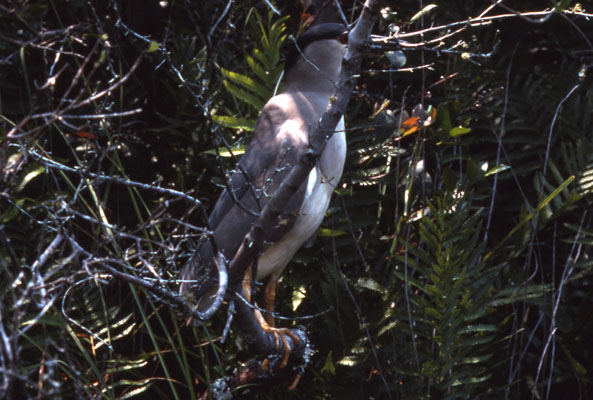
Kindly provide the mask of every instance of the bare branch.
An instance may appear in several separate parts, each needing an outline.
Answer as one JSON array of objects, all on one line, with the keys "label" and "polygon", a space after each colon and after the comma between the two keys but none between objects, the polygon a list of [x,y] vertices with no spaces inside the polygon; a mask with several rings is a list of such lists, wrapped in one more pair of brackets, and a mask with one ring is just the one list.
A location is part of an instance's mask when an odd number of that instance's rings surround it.
[{"label": "bare branch", "polygon": [[120,271],[107,263],[116,263],[125,267],[121,261],[110,259],[98,259],[84,249],[75,241],[71,238],[69,238],[71,245],[87,256],[86,265],[94,264],[116,277],[132,284],[136,286],[144,288],[154,295],[171,303],[186,314],[199,321],[205,321],[212,317],[222,303],[227,288],[228,276],[225,259],[220,252],[216,258],[219,275],[219,287],[217,291],[215,300],[206,312],[201,312],[187,302],[176,293],[169,290],[162,286],[159,286],[160,279],[150,279],[142,278]]},{"label": "bare branch", "polygon": [[163,188],[148,184],[137,182],[122,178],[108,176],[106,175],[94,173],[80,168],[74,168],[64,165],[45,157],[31,149],[27,149],[27,153],[33,158],[49,168],[53,168],[64,171],[75,173],[82,177],[93,178],[100,182],[105,181],[119,184],[131,187],[135,187],[160,193],[171,195],[188,200],[198,206],[203,205],[199,200],[179,191],[173,189]]}]

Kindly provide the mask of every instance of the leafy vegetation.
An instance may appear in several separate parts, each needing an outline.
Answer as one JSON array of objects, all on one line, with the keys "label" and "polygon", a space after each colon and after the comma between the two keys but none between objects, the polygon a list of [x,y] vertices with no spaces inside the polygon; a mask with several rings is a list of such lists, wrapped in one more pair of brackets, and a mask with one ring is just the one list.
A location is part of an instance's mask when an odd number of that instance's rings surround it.
[{"label": "leafy vegetation", "polygon": [[[346,170],[313,248],[298,253],[278,288],[279,325],[305,325],[316,352],[296,391],[265,387],[240,388],[238,395],[268,398],[390,398],[394,399],[511,398],[585,399],[591,397],[591,320],[592,246],[591,181],[593,157],[592,29],[587,20],[593,11],[570,1],[550,2],[551,12],[532,0],[495,5],[448,0],[419,9],[416,3],[402,2],[384,10],[376,34],[401,33],[399,45],[370,49],[346,117],[349,151]],[[128,278],[141,278],[156,288],[177,292],[177,273],[204,232],[208,207],[216,200],[263,104],[280,86],[283,46],[297,30],[299,5],[281,7],[278,17],[266,2],[245,1],[226,9],[227,1],[147,1],[67,2],[53,1],[8,2],[0,8],[0,398],[197,398],[252,356],[233,327],[221,343],[227,316],[223,309],[209,322],[192,328],[167,297]],[[361,8],[357,2],[341,1],[346,17],[355,19]],[[394,67],[395,52],[402,51],[408,63]]]}]

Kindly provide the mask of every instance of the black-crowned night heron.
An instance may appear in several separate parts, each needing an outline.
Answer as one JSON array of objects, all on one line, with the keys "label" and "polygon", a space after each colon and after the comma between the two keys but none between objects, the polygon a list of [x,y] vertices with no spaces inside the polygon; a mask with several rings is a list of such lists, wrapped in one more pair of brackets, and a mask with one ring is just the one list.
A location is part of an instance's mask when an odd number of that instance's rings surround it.
[{"label": "black-crowned night heron", "polygon": [[[297,40],[297,45],[288,58],[283,93],[271,98],[264,107],[258,120],[250,143],[230,178],[229,189],[221,194],[209,218],[217,248],[222,252],[227,260],[232,259],[260,211],[274,194],[292,168],[309,149],[309,135],[317,125],[334,91],[345,50],[346,26],[335,23],[323,23],[307,29]],[[268,280],[264,292],[264,307],[269,310],[273,309],[276,284],[286,266],[299,248],[315,235],[328,207],[332,193],[341,178],[346,154],[346,143],[343,117],[333,134],[326,143],[314,168],[292,198],[284,206],[275,226],[264,227],[264,247],[257,259],[257,281]],[[182,284],[180,290],[181,294],[192,290],[192,283],[200,280],[198,275],[213,265],[213,249],[210,241],[203,241],[181,273]],[[267,317],[268,325],[258,316],[265,330],[274,332],[284,341],[284,333],[292,336],[288,330],[273,328],[273,319]],[[205,309],[210,305],[212,296],[216,290],[204,291],[200,288],[199,309]],[[247,273],[243,296],[251,302],[251,286]],[[282,362],[285,366],[288,352]]]}]

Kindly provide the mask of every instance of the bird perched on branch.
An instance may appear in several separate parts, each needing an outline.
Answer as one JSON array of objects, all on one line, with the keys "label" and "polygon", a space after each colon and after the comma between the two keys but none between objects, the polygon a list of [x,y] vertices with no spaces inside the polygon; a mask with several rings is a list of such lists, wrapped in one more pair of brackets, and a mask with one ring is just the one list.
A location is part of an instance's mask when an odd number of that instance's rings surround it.
[{"label": "bird perched on branch", "polygon": [[[260,212],[301,157],[309,150],[309,135],[316,127],[335,90],[335,83],[339,75],[347,37],[346,26],[336,23],[323,23],[311,27],[298,37],[295,47],[287,58],[283,92],[269,100],[262,111],[255,128],[252,140],[231,175],[228,189],[221,194],[209,218],[215,244],[227,260],[231,260]],[[268,280],[264,290],[263,306],[269,310],[273,308],[276,284],[286,266],[299,248],[315,235],[328,207],[331,196],[342,175],[346,153],[346,143],[343,117],[333,135],[327,134],[327,139],[314,168],[292,197],[283,207],[280,216],[273,226],[263,226],[264,246],[254,265],[257,271],[255,276],[258,281]],[[210,241],[203,241],[192,258],[182,270],[180,294],[195,291],[199,309],[206,309],[210,304],[216,287],[206,290],[202,274],[213,266],[213,247]],[[267,324],[260,318],[264,330],[272,331],[284,340],[283,334],[291,335],[290,331],[273,328],[273,318],[267,318]],[[244,297],[251,302],[251,281],[247,273],[243,286]],[[288,353],[282,363],[286,365]]]}]

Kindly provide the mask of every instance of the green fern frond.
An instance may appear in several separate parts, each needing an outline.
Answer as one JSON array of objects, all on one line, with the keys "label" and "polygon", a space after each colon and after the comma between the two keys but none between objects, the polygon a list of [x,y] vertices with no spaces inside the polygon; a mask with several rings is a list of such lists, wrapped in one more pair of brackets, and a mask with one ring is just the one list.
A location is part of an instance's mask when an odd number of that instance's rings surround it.
[{"label": "green fern frond", "polygon": [[[259,46],[253,49],[251,55],[246,56],[246,61],[250,71],[250,75],[243,74],[220,68],[223,79],[223,85],[232,96],[254,108],[256,111],[260,111],[268,100],[274,95],[282,75],[283,66],[280,62],[280,49],[286,38],[286,23],[288,16],[281,17],[272,23],[273,14],[270,10],[267,25],[263,22],[258,14],[254,11],[255,19],[249,19],[248,23],[252,32],[258,36],[257,42]],[[255,120],[242,118],[233,120],[234,117],[220,115],[213,120],[225,126],[235,128],[239,126],[247,130],[246,127],[255,126]]]},{"label": "green fern frond", "polygon": [[231,83],[226,79],[223,84],[228,92],[238,99],[248,104],[257,110],[261,110],[265,104],[266,101],[261,98],[255,93],[243,89]]},{"label": "green fern frond", "polygon": [[[418,343],[417,347],[423,349],[418,354],[422,359],[421,375],[429,379],[443,398],[455,398],[456,394],[476,395],[474,384],[487,381],[490,377],[485,366],[493,354],[492,345],[496,338],[497,326],[486,322],[486,317],[492,310],[491,306],[493,281],[491,277],[492,269],[483,262],[484,245],[480,238],[482,231],[481,214],[479,210],[472,213],[467,199],[460,200],[459,196],[445,193],[433,203],[427,201],[430,213],[419,221],[417,228],[422,244],[408,244],[408,257],[398,255],[394,258],[411,270],[406,278],[399,267],[394,273],[396,277],[412,287],[420,289],[408,298],[413,311],[412,320],[414,327],[409,333],[416,335]],[[404,314],[400,314],[401,319],[410,321]],[[399,324],[400,329],[406,329],[405,324]]]},{"label": "green fern frond", "polygon": [[255,121],[251,119],[227,116],[212,115],[212,120],[216,123],[220,125],[235,129],[241,129],[247,131],[253,131],[255,127]]},{"label": "green fern frond", "polygon": [[[240,86],[241,88],[246,90],[253,96],[259,98],[259,102],[265,102],[269,97],[269,93],[265,90],[266,89],[253,79],[245,75],[234,72],[220,68],[221,73],[223,74],[225,86],[228,84],[234,87]],[[233,93],[227,86],[227,91],[228,89],[231,94],[235,95],[234,91]],[[249,103],[250,105],[255,106],[262,103],[254,104]]]}]

